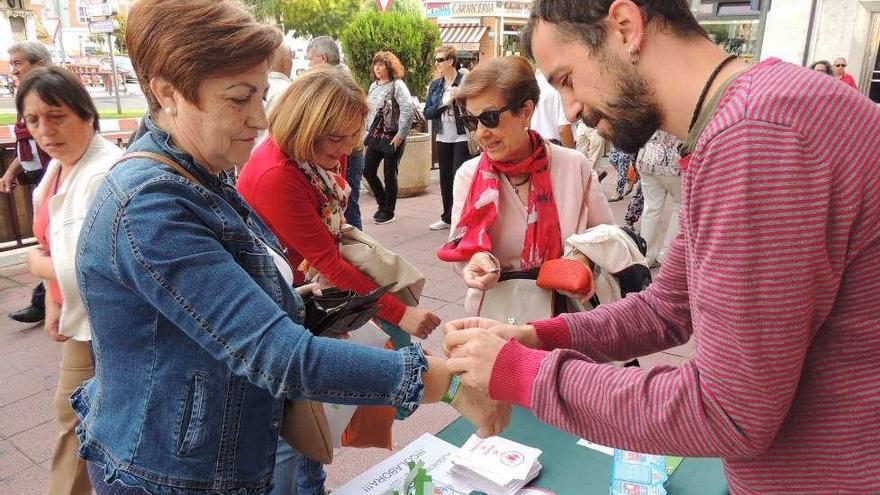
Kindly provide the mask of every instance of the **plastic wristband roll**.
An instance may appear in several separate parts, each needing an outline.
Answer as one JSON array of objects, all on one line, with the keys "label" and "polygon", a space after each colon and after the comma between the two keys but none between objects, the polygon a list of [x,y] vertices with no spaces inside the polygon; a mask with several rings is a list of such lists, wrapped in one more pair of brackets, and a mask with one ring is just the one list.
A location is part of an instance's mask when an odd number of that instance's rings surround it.
[{"label": "plastic wristband roll", "polygon": [[458,375],[452,375],[451,380],[450,378],[449,386],[442,399],[441,398],[442,402],[446,403],[451,405],[455,398],[458,392],[461,383],[460,379]]}]

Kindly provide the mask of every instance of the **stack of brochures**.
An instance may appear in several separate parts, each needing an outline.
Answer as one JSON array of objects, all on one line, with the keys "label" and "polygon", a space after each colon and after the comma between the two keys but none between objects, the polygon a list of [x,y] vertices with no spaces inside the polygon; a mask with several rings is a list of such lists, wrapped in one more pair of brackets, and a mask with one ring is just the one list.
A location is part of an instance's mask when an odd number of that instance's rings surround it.
[{"label": "stack of brochures", "polygon": [[449,473],[452,477],[463,481],[488,495],[513,495],[539,475],[542,466],[537,460],[543,451],[496,436],[482,439],[476,436],[472,436],[451,458],[452,466]]}]

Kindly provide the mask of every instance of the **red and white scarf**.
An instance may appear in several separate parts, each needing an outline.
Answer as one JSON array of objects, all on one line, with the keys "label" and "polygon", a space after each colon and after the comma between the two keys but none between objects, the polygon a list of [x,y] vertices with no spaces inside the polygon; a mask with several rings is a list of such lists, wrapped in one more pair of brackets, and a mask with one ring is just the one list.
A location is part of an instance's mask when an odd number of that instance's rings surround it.
[{"label": "red and white scarf", "polygon": [[537,132],[530,130],[529,134],[533,150],[532,154],[523,161],[516,163],[493,161],[484,152],[474,176],[462,214],[451,241],[442,247],[437,254],[441,260],[449,262],[467,262],[475,252],[492,251],[492,243],[487,231],[497,218],[500,204],[500,174],[511,175],[531,174],[531,182],[527,210],[527,229],[521,257],[521,271],[539,268],[544,262],[562,256],[562,245],[560,225],[552,188],[547,152],[542,138]]},{"label": "red and white scarf", "polygon": [[318,212],[323,222],[331,235],[338,240],[345,221],[344,215],[351,189],[344,176],[342,160],[336,171],[325,170],[316,165],[309,162],[297,163],[299,168],[316,190],[320,203]]}]

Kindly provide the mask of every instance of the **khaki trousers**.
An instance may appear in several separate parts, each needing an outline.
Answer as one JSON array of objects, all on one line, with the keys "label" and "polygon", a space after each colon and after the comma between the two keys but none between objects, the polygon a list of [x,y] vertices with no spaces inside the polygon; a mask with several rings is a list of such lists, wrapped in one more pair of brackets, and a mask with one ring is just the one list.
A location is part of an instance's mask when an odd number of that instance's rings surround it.
[{"label": "khaki trousers", "polygon": [[88,495],[92,492],[86,462],[77,456],[79,444],[75,431],[78,420],[68,400],[73,391],[85,380],[94,376],[94,366],[90,350],[90,343],[71,339],[63,343],[58,386],[54,400],[56,415],[61,428],[54,450],[50,472],[50,482],[47,495]]}]

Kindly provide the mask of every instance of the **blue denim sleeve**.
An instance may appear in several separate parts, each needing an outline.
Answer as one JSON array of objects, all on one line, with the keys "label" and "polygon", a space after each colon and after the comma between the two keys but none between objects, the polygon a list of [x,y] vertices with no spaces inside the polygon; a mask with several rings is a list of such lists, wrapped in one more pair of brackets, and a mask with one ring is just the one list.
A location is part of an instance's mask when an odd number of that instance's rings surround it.
[{"label": "blue denim sleeve", "polygon": [[121,213],[114,264],[119,281],[138,293],[163,316],[218,360],[225,362],[231,370],[277,397],[314,399],[324,402],[346,404],[392,405],[405,414],[413,411],[421,400],[423,389],[421,374],[427,367],[427,360],[418,346],[392,351],[353,344],[342,340],[315,337],[307,330],[294,322],[237,262],[221,243],[214,228],[225,222],[216,204],[190,184],[169,179],[150,183],[132,196]]}]

